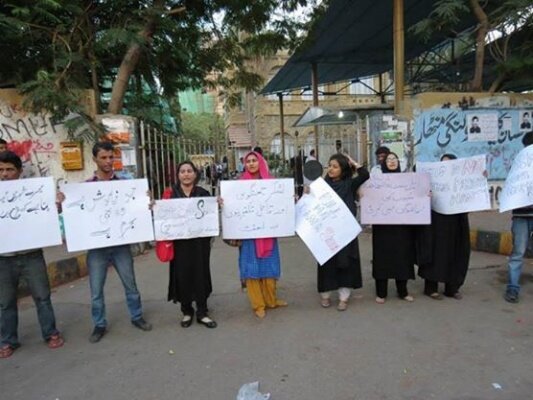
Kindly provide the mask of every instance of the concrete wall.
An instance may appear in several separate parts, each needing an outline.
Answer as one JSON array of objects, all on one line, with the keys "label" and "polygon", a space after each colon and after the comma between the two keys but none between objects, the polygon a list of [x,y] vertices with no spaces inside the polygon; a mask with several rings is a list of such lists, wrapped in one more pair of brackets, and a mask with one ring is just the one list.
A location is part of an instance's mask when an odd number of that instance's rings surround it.
[{"label": "concrete wall", "polygon": [[[8,141],[8,147],[19,155],[23,159],[24,177],[41,177],[52,176],[57,180],[80,181],[93,173],[91,146],[88,144],[84,146],[84,169],[79,171],[66,171],[62,169],[60,154],[60,143],[67,140],[67,131],[63,124],[53,121],[50,114],[44,113],[32,114],[22,109],[22,98],[15,89],[1,89],[0,94],[0,137]],[[89,115],[94,115],[94,95],[92,91],[85,91],[84,100]]]}]

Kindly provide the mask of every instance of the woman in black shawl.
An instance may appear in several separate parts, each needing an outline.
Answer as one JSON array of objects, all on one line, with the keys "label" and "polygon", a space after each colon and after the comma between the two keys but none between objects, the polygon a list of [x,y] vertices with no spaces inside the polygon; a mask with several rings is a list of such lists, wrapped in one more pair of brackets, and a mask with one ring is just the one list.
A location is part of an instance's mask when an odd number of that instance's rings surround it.
[{"label": "woman in black shawl", "polygon": [[[339,296],[338,311],[346,310],[351,290],[362,287],[362,281],[360,260],[358,242],[357,237],[321,266],[318,264],[318,276],[317,281],[318,291],[321,296],[321,305],[326,308],[330,306],[330,291],[338,290]],[[327,177],[324,179],[343,201],[355,217],[356,213],[355,197],[358,189],[370,176],[365,167],[359,167],[357,163],[349,157],[342,154],[334,154],[329,160]],[[357,170],[357,175],[354,179],[352,167]]]},{"label": "woman in black shawl", "polygon": [[[470,243],[468,213],[446,215],[431,211],[431,225],[425,231],[423,241],[431,250],[429,255],[419,266],[418,275],[425,279],[424,294],[436,300],[442,299],[438,289],[438,283],[442,281],[445,285],[444,295],[460,300],[463,296],[459,291],[465,280],[468,268],[470,255]],[[444,154],[439,161],[455,160],[456,156],[452,154]]]},{"label": "woman in black shawl", "polygon": [[[388,291],[388,279],[395,279],[398,297],[406,301],[411,302],[415,299],[408,293],[407,286],[407,280],[411,279],[415,279],[414,266],[416,257],[415,236],[415,228],[411,225],[373,225],[372,230],[373,264],[372,272],[376,285],[376,301],[379,305],[385,303]],[[400,173],[401,169],[398,157],[395,153],[390,152],[382,164],[382,173]]]},{"label": "woman in black shawl", "polygon": [[[194,300],[196,304],[196,314],[197,322],[209,328],[215,328],[218,324],[208,316],[207,300],[212,291],[210,268],[211,237],[199,237],[199,238],[174,240],[174,257],[170,264],[170,271],[168,297],[168,301],[180,302],[183,315],[181,326],[185,328],[190,327],[193,321],[194,311],[192,304]],[[210,197],[209,192],[198,186],[199,174],[195,165],[189,161],[184,161],[178,165],[178,183],[172,187],[171,198]]]}]

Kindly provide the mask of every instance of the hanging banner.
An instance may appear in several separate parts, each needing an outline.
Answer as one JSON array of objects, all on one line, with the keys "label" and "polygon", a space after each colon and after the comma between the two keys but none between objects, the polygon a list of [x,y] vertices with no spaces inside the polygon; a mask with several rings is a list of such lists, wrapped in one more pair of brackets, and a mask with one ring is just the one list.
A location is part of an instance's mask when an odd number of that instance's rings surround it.
[{"label": "hanging banner", "polygon": [[45,178],[35,178],[0,181],[0,221],[3,234],[0,243],[0,254],[34,249],[57,245],[62,243],[56,204],[56,194],[54,182],[50,176]]},{"label": "hanging banner", "polygon": [[267,179],[260,180],[221,181],[221,197],[224,202],[222,210],[222,227],[224,239],[245,239],[279,237],[294,236],[295,229],[294,179]]},{"label": "hanging banner", "polygon": [[218,203],[216,197],[195,197],[191,198],[182,198],[156,201],[153,211],[154,215],[154,228],[156,240],[167,240],[188,239],[202,237],[213,237],[219,235]]},{"label": "hanging banner", "polygon": [[472,157],[454,160],[439,162],[421,162],[417,163],[417,171],[422,173],[424,172],[430,174],[432,195],[431,197],[432,209],[437,212],[443,214],[455,214],[476,211],[486,210],[491,208],[490,197],[487,178],[483,175],[486,171],[486,157],[482,155]]},{"label": "hanging banner", "polygon": [[154,234],[151,213],[149,209],[148,185],[146,179],[137,179],[133,180],[121,180],[67,184],[60,188],[66,197],[62,207],[68,251],[76,251],[120,245],[154,240]]},{"label": "hanging banner", "polygon": [[343,201],[327,183],[321,178],[317,178],[310,186],[310,193],[303,195],[296,205],[296,231],[312,253],[321,266],[325,263],[355,238],[362,230],[357,221]]}]

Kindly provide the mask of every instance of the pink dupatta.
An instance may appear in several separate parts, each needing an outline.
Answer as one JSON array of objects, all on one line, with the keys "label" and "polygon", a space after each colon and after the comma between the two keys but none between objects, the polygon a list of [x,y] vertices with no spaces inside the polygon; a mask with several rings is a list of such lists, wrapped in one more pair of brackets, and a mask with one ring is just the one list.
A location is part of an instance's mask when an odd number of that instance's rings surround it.
[{"label": "pink dupatta", "polygon": [[[251,155],[255,155],[257,157],[259,164],[259,173],[260,179],[270,179],[274,178],[270,175],[267,162],[258,152],[250,151],[244,158],[244,171],[240,179],[258,179],[253,177],[251,173],[247,170],[246,163],[247,158]],[[256,254],[258,258],[266,258],[270,256],[272,252],[274,245],[274,238],[262,238],[260,239],[254,239],[255,244]]]}]

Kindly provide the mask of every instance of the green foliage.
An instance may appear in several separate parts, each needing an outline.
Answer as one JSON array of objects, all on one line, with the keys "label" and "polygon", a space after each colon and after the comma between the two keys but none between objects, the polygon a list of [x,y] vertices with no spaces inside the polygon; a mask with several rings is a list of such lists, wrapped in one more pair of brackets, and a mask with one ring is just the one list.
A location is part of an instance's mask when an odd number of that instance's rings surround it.
[{"label": "green foliage", "polygon": [[204,113],[198,114],[187,112],[183,112],[181,115],[181,123],[182,133],[185,138],[206,141],[220,140],[220,139],[224,138],[224,121],[218,114]]}]

